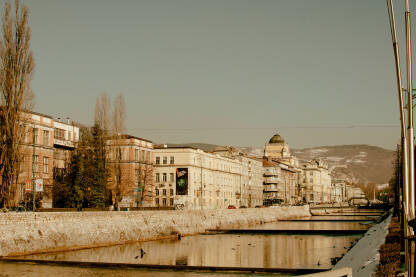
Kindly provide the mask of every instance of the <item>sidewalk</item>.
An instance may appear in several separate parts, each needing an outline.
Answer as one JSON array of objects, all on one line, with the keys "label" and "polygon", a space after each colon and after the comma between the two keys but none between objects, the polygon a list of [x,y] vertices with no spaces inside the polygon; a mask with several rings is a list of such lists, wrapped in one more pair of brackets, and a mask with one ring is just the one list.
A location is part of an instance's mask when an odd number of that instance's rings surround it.
[{"label": "sidewalk", "polygon": [[372,273],[377,270],[377,266],[379,262],[379,254],[378,250],[383,243],[388,232],[388,229],[392,216],[391,214],[389,217],[382,222],[370,228],[365,234],[351,250],[334,266],[334,269],[339,269],[345,267],[351,267],[353,271],[353,276],[372,276]]}]

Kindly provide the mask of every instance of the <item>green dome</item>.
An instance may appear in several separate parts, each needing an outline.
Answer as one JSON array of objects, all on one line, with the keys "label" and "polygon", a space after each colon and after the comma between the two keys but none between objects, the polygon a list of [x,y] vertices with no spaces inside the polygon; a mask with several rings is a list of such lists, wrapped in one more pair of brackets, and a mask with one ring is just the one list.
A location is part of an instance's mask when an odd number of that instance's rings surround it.
[{"label": "green dome", "polygon": [[275,134],[269,141],[269,143],[283,143],[285,142],[283,138],[278,134]]}]

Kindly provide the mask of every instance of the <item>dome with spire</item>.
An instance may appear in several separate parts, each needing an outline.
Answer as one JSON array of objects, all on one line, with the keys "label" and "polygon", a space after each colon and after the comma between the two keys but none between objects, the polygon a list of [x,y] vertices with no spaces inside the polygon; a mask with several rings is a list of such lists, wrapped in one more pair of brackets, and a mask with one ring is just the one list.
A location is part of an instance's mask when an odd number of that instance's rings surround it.
[{"label": "dome with spire", "polygon": [[285,143],[284,139],[278,134],[275,134],[269,141],[269,143]]}]

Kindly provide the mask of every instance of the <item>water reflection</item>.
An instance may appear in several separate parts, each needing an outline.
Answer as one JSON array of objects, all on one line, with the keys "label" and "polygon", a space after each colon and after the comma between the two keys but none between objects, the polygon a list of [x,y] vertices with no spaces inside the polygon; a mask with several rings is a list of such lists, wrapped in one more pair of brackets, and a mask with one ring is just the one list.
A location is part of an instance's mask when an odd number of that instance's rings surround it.
[{"label": "water reflection", "polygon": [[261,225],[249,227],[243,229],[262,229],[283,230],[367,230],[369,227],[369,225],[358,222],[327,222],[305,221],[306,222],[298,221],[279,221],[281,222],[266,223]]},{"label": "water reflection", "polygon": [[308,219],[321,220],[371,220],[375,220],[380,216],[371,216],[373,215],[365,216],[361,215],[353,216],[332,215],[321,215],[323,216],[316,215],[316,216],[301,218],[298,219],[310,220]]},{"label": "water reflection", "polygon": [[[331,257],[344,255],[352,242],[356,240],[361,236],[334,236],[312,235],[305,236],[299,235],[248,235],[221,234],[217,235],[201,235],[189,237],[184,237],[180,240],[162,240],[116,246],[59,253],[26,256],[30,259],[42,259],[99,262],[175,265],[208,266],[262,267],[289,268],[326,268],[331,267]],[[140,254],[141,247],[146,253],[141,259]]]}]

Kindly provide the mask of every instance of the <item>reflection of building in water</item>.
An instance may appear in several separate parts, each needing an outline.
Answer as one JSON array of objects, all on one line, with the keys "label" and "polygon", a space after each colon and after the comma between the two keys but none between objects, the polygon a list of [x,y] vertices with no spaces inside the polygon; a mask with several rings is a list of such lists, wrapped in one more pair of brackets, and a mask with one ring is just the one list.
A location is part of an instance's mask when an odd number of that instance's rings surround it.
[{"label": "reflection of building in water", "polygon": [[[220,266],[253,267],[310,268],[317,268],[318,260],[322,267],[331,267],[330,259],[346,252],[345,248],[358,237],[325,236],[313,235],[304,236],[290,235],[226,235],[207,236],[203,235],[182,238],[182,240],[163,240],[84,250],[32,256],[28,258],[40,257],[47,259],[104,262],[173,265],[180,263],[185,263],[190,266]],[[141,247],[146,253],[142,258],[138,257]]]}]

